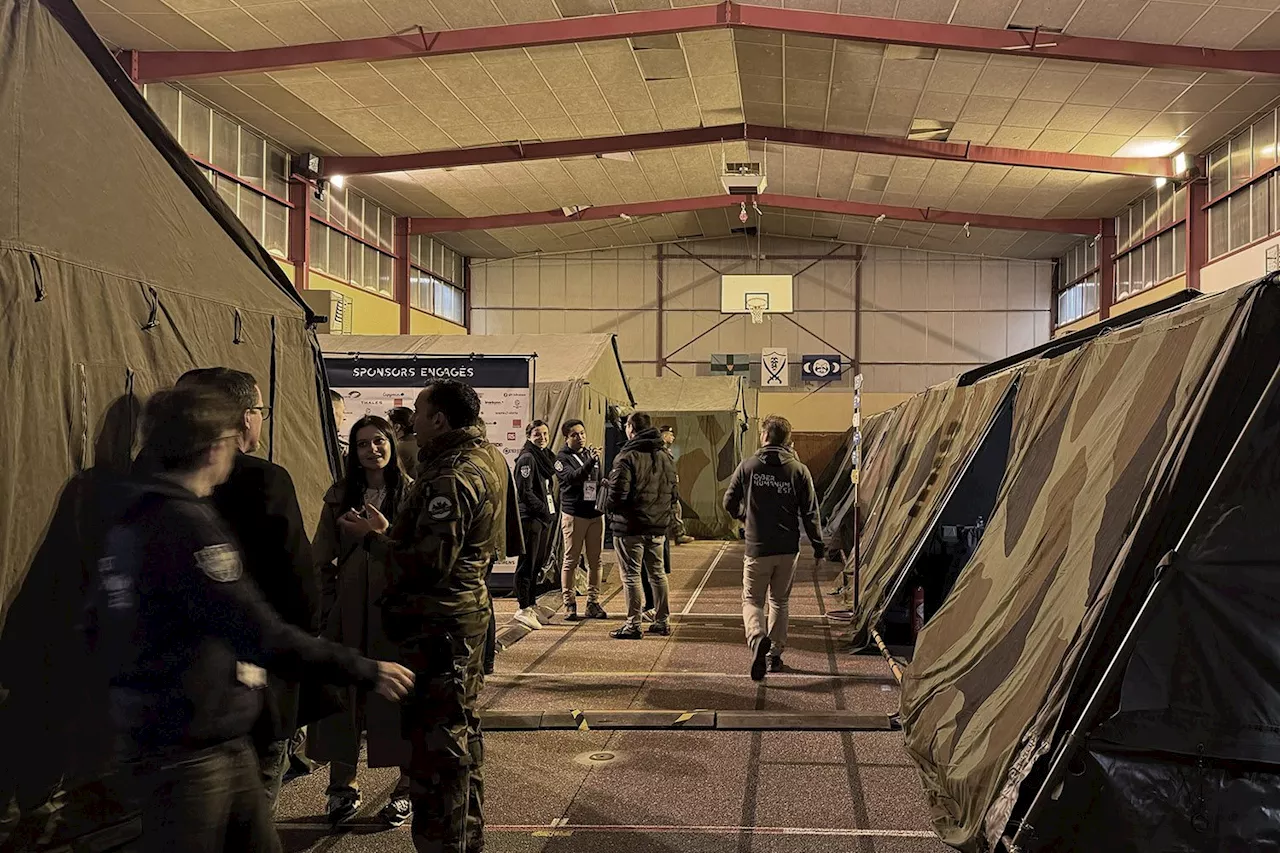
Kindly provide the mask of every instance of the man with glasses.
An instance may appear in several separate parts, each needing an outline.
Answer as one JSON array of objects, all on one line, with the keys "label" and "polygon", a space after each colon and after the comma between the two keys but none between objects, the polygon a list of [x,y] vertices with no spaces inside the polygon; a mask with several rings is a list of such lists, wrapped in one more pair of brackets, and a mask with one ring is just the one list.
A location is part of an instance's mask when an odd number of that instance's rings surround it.
[{"label": "man with glasses", "polygon": [[[291,476],[283,467],[253,455],[259,449],[264,422],[271,416],[255,378],[250,373],[223,367],[192,370],[180,377],[176,387],[206,388],[233,398],[244,411],[236,441],[238,450],[229,479],[213,491],[212,502],[230,528],[242,550],[246,573],[257,585],[266,600],[287,623],[310,634],[317,634],[320,618],[320,584]],[[270,695],[255,733],[266,794],[273,809],[289,759],[291,739],[298,730],[299,683],[270,677]]]}]

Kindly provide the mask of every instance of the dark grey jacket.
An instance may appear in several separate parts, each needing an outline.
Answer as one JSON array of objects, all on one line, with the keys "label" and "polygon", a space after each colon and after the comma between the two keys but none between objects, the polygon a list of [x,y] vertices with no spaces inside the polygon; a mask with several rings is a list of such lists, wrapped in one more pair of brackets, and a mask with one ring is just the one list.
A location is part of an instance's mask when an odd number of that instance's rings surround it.
[{"label": "dark grey jacket", "polygon": [[801,524],[811,543],[818,547],[821,543],[818,502],[811,474],[789,448],[766,445],[753,456],[740,464],[734,474],[724,497],[724,507],[731,516],[746,523],[746,555],[754,557],[774,556],[798,553]]},{"label": "dark grey jacket", "polygon": [[678,486],[674,460],[656,429],[650,429],[639,434],[624,444],[615,461],[609,480],[608,505],[611,529],[615,535],[665,535],[675,516],[675,508],[679,502]]}]

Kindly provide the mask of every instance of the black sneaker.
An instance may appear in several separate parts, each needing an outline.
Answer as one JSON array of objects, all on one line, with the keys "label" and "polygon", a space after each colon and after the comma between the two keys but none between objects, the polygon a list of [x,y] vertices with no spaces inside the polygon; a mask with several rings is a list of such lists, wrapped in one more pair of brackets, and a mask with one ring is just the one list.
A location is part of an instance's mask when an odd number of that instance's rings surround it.
[{"label": "black sneaker", "polygon": [[672,632],[669,626],[665,623],[657,623],[655,622],[647,627],[647,633],[655,635],[666,636],[670,636]]},{"label": "black sneaker", "polygon": [[564,620],[567,622],[575,622],[580,620],[577,612],[576,603],[573,605],[565,607],[565,613]]},{"label": "black sneaker", "polygon": [[763,681],[766,672],[768,652],[771,646],[771,640],[767,635],[760,639],[759,644],[755,652],[750,671],[750,676],[753,681]]},{"label": "black sneaker", "polygon": [[589,602],[586,608],[585,615],[585,619],[599,619],[603,620],[608,618],[608,614],[598,602]]},{"label": "black sneaker", "polygon": [[610,637],[614,639],[623,640],[639,640],[643,639],[643,635],[638,628],[626,628],[624,627],[610,632]]},{"label": "black sneaker", "polygon": [[412,806],[409,797],[393,797],[379,813],[379,818],[391,828],[397,828],[404,825],[412,815]]},{"label": "black sneaker", "polygon": [[332,794],[328,796],[326,807],[326,814],[330,823],[336,827],[349,821],[355,817],[362,803],[360,793],[354,793]]},{"label": "black sneaker", "polygon": [[776,656],[770,655],[768,661],[768,668],[769,672],[781,672],[784,668],[784,663],[782,658],[780,655]]}]

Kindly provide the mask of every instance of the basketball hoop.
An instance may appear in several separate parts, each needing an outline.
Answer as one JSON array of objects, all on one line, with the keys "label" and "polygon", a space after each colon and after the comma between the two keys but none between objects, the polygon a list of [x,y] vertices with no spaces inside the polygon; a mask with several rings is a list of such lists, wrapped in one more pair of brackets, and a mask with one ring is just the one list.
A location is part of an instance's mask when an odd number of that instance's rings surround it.
[{"label": "basketball hoop", "polygon": [[751,295],[746,297],[746,306],[750,314],[752,324],[763,324],[764,314],[769,304],[769,299],[767,295]]}]

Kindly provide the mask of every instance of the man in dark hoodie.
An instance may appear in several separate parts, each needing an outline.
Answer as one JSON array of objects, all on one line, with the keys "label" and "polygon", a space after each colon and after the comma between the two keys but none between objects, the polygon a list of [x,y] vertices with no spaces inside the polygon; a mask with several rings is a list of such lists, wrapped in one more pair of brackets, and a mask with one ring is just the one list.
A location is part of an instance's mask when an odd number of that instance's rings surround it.
[{"label": "man in dark hoodie", "polygon": [[191,384],[154,395],[143,419],[144,455],[154,472],[129,488],[120,522],[109,532],[91,593],[86,632],[102,675],[109,679],[111,721],[117,728],[122,768],[142,811],[142,853],[230,850],[271,853],[281,849],[260,778],[259,759],[247,740],[261,712],[267,670],[294,679],[305,677],[372,690],[392,701],[403,699],[413,684],[413,673],[398,664],[372,661],[341,645],[316,638],[283,620],[264,598],[231,531],[208,498],[233,473],[242,436],[243,400],[207,386]]},{"label": "man in dark hoodie", "polygon": [[555,476],[555,457],[548,448],[550,437],[549,427],[543,420],[533,420],[526,428],[527,441],[515,464],[515,478],[520,517],[525,543],[524,553],[518,560],[515,576],[515,591],[520,609],[514,618],[535,630],[541,627],[535,608],[536,602],[535,594],[538,577],[546,562],[552,543],[551,539],[555,518],[555,508],[551,483]]},{"label": "man in dark hoodie", "polygon": [[[782,655],[787,635],[789,599],[798,555],[801,524],[813,547],[816,558],[821,559],[825,549],[821,540],[817,496],[809,469],[797,460],[790,446],[791,426],[786,418],[770,415],[761,426],[761,448],[752,458],[743,461],[734,473],[723,501],[727,513],[746,524],[746,549],[744,561],[743,614],[747,641],[752,653],[751,678],[759,682],[767,670],[778,671],[783,668]],[[769,607],[766,627],[764,606],[767,594]]]},{"label": "man in dark hoodie", "polygon": [[654,619],[648,633],[665,636],[670,635],[668,586],[663,566],[663,545],[679,498],[674,460],[647,413],[635,412],[628,417],[626,428],[628,440],[615,460],[609,479],[607,503],[613,535],[627,597],[628,613],[623,626],[609,635],[616,639],[640,640],[643,602],[641,572],[648,576],[654,599]]}]

